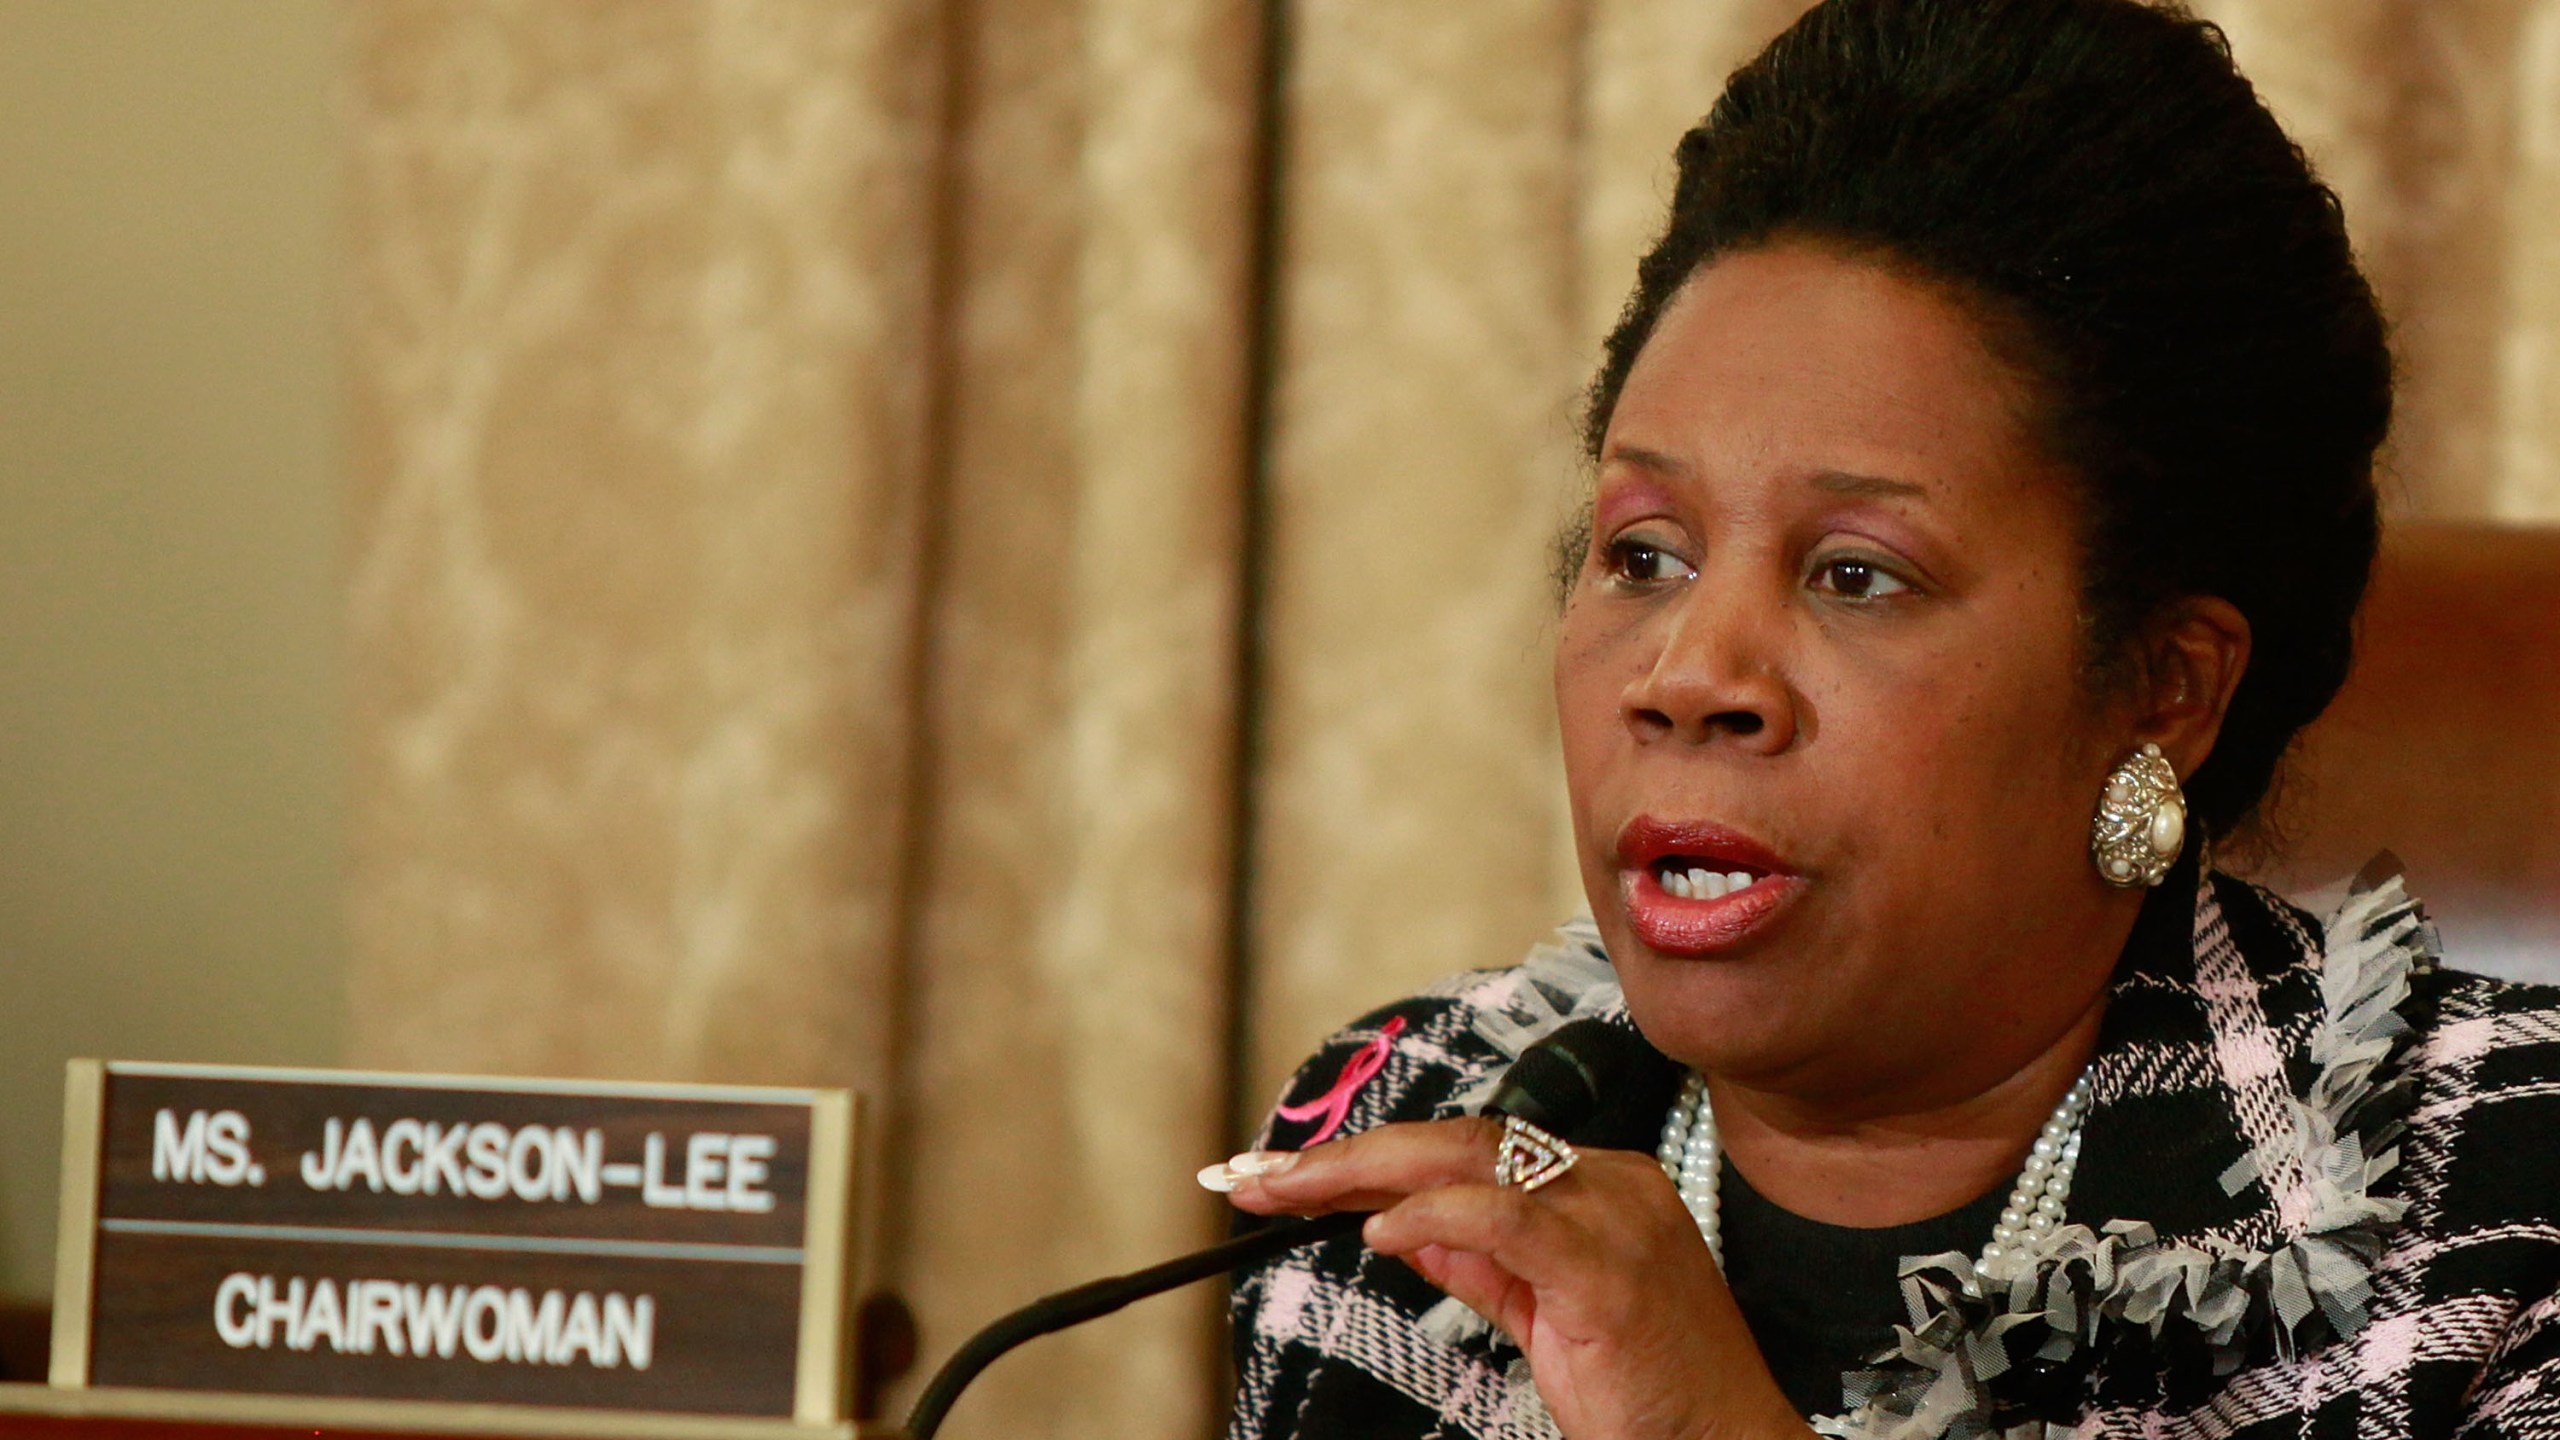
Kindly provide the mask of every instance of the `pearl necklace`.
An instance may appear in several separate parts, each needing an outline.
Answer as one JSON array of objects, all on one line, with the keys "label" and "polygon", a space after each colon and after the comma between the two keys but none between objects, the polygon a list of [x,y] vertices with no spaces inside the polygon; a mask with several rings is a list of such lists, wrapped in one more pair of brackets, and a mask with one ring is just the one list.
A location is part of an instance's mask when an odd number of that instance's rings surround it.
[{"label": "pearl necklace", "polygon": [[[2004,1256],[2019,1238],[2048,1232],[2062,1221],[2081,1148],[2081,1125],[2090,1097],[2090,1080],[2084,1071],[2056,1107],[2039,1134],[1987,1242],[1977,1257],[1977,1270]],[[1659,1163],[1673,1182],[1720,1268],[1722,1263],[1719,1209],[1720,1146],[1704,1077],[1692,1071],[1665,1123],[1658,1151]]]}]

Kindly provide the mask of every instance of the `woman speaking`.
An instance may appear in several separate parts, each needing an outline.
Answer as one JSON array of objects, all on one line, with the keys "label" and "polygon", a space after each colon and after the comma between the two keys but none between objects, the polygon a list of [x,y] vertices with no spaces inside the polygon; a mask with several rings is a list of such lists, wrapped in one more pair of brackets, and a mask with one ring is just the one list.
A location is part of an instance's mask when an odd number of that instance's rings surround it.
[{"label": "woman speaking", "polygon": [[[2133,0],[1827,0],[1747,65],[1679,148],[1676,194],[1590,391],[1588,517],[1565,544],[1555,683],[1580,868],[1592,910],[1514,968],[1465,976],[1357,1022],[1299,1072],[1259,1147],[1202,1176],[1256,1215],[1375,1210],[1362,1236],[1291,1253],[1237,1289],[1238,1436],[1661,1439],[2087,1432],[2198,1437],[2560,1435],[2560,994],[2440,971],[2418,906],[2383,864],[2310,911],[2216,870],[2214,851],[2246,836],[2287,744],[2341,685],[2378,533],[2372,458],[2389,425],[2392,362],[2338,208],[2203,22]],[[1646,1063],[1576,1137],[1475,1114],[1510,1058],[1569,1019],[1597,1016],[1641,1033]]]}]

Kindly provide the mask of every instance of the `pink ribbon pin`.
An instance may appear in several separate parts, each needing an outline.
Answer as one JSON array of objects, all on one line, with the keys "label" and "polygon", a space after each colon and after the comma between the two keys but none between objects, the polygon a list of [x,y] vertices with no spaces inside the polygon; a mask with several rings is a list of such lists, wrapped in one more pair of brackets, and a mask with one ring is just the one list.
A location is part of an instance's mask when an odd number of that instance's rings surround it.
[{"label": "pink ribbon pin", "polygon": [[1390,1017],[1377,1036],[1361,1047],[1346,1063],[1338,1078],[1326,1093],[1304,1104],[1278,1106],[1276,1113],[1285,1120],[1295,1123],[1323,1116],[1323,1123],[1303,1144],[1314,1145],[1332,1137],[1346,1121],[1355,1094],[1385,1066],[1394,1038],[1406,1028],[1406,1019],[1401,1016]]}]

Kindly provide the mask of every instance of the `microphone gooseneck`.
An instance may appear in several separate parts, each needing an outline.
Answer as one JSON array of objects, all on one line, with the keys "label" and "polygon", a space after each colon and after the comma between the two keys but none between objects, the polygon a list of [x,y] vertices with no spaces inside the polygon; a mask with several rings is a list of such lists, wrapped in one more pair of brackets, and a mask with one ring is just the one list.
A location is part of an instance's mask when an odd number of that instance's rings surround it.
[{"label": "microphone gooseneck", "polygon": [[1130,1303],[1270,1257],[1304,1244],[1356,1233],[1368,1214],[1344,1212],[1272,1223],[1225,1242],[1130,1274],[1094,1281],[1043,1298],[1006,1315],[977,1332],[938,1370],[912,1407],[905,1428],[906,1440],[930,1440],[961,1391],[990,1363],[1023,1342],[1117,1311]]},{"label": "microphone gooseneck", "polygon": [[[1113,1312],[1137,1300],[1274,1256],[1301,1245],[1357,1233],[1368,1213],[1344,1212],[1273,1222],[1212,1247],[1121,1276],[1105,1278],[1047,1296],[1006,1315],[977,1332],[937,1371],[912,1407],[905,1428],[907,1440],[931,1440],[960,1392],[993,1361],[1024,1342]],[[1631,1032],[1595,1018],[1566,1024],[1523,1053],[1504,1075],[1486,1105],[1488,1113],[1510,1115],[1565,1138],[1590,1120],[1643,1045]]]}]

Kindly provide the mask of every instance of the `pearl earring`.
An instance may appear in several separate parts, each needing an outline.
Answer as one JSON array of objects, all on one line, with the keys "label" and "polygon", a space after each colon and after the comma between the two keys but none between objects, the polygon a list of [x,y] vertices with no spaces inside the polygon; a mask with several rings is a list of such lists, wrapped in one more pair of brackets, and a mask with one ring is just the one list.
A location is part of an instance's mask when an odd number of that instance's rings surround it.
[{"label": "pearl earring", "polygon": [[2176,774],[2155,744],[2146,743],[2139,752],[2126,758],[2110,774],[2098,804],[2091,835],[2092,857],[2103,880],[2118,887],[2158,886],[2179,854],[2185,837],[2186,807]]}]

